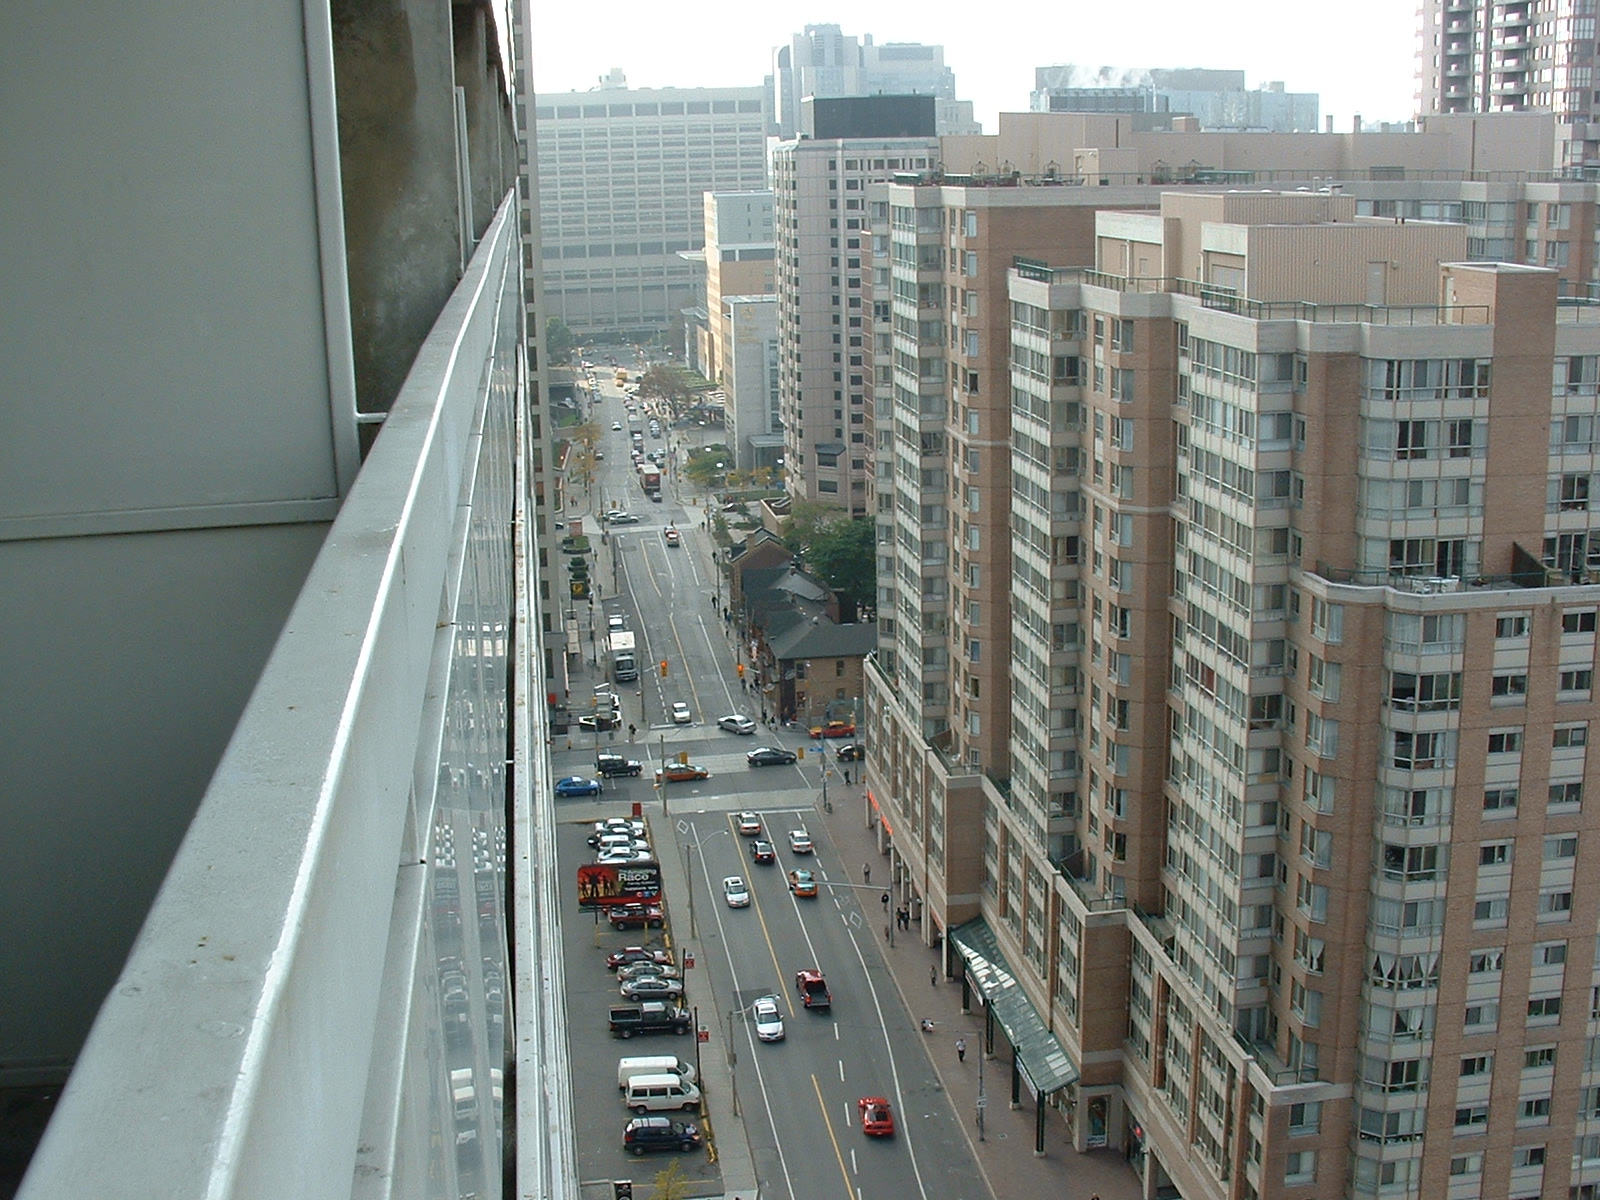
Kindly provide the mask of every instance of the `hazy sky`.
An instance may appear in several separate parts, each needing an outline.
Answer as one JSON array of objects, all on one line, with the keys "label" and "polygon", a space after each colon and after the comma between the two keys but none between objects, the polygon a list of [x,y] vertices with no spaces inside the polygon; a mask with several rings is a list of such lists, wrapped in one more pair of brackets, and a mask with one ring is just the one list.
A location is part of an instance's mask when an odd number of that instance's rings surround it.
[{"label": "hazy sky", "polygon": [[994,133],[996,112],[1026,110],[1035,66],[1063,63],[1127,68],[1194,67],[1244,70],[1248,87],[1279,79],[1292,91],[1321,93],[1321,110],[1343,132],[1357,113],[1367,120],[1404,120],[1412,115],[1416,16],[1413,0],[1345,0],[1335,5],[1276,0],[995,0],[984,2],[855,0],[850,4],[778,4],[747,0],[610,0],[599,5],[563,0],[533,0],[536,41],[534,85],[539,92],[590,88],[611,67],[620,67],[634,87],[756,85],[770,72],[771,50],[808,24],[839,24],[846,35],[872,34],[878,44],[895,41],[942,44],[961,99],[971,99],[987,133]]}]

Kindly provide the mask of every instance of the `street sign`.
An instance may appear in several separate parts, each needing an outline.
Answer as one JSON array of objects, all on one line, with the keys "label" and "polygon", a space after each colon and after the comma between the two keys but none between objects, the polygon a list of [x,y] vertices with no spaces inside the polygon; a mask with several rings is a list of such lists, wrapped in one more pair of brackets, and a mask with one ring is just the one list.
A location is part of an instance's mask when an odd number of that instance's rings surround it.
[{"label": "street sign", "polygon": [[705,1028],[698,1029],[698,1041],[701,1043],[709,1043],[709,1030]]}]

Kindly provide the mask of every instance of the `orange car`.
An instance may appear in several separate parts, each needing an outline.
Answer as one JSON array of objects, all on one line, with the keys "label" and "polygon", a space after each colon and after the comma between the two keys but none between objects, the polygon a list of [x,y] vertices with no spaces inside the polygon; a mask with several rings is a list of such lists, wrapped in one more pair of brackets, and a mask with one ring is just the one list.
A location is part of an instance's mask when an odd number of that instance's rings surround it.
[{"label": "orange car", "polygon": [[818,893],[817,884],[811,872],[807,870],[800,869],[789,872],[789,889],[796,897],[816,897]]},{"label": "orange car", "polygon": [[664,770],[659,768],[655,772],[656,779],[659,783],[664,777],[667,782],[682,782],[710,778],[710,771],[703,767],[690,763],[668,763]]},{"label": "orange car", "polygon": [[810,728],[809,733],[811,738],[815,739],[853,737],[856,732],[856,725],[853,721],[833,720],[823,725]]}]

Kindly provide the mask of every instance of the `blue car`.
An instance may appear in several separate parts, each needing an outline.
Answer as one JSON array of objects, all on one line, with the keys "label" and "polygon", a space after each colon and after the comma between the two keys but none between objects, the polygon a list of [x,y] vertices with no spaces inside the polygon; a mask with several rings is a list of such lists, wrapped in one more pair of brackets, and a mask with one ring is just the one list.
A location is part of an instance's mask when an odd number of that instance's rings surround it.
[{"label": "blue car", "polygon": [[553,788],[557,797],[596,796],[602,793],[602,786],[599,780],[578,776],[572,776],[559,779]]}]

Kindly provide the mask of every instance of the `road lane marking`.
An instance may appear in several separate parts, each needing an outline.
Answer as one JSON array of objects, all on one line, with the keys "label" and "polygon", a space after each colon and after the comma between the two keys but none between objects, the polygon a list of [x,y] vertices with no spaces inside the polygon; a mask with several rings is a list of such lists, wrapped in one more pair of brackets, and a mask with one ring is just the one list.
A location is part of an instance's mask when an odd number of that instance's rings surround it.
[{"label": "road lane marking", "polygon": [[814,1073],[811,1078],[821,1114],[827,1129],[829,1139],[833,1146],[847,1194],[853,1192],[850,1174],[845,1164],[843,1154],[836,1135],[833,1124],[827,1116],[825,1103],[823,1099],[817,1078]]},{"label": "road lane marking", "polygon": [[[784,972],[777,959],[775,949],[756,889],[752,885],[750,892],[756,913],[775,973],[778,984],[776,992],[782,999],[791,1020],[796,1015],[792,998],[786,986]],[[758,816],[765,816],[764,811],[758,811]],[[733,819],[730,813],[729,820]]]}]

